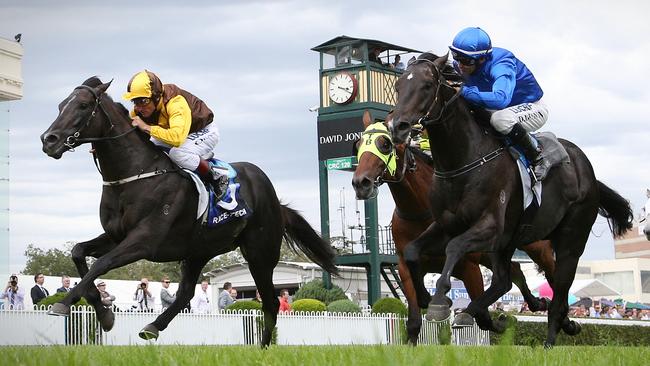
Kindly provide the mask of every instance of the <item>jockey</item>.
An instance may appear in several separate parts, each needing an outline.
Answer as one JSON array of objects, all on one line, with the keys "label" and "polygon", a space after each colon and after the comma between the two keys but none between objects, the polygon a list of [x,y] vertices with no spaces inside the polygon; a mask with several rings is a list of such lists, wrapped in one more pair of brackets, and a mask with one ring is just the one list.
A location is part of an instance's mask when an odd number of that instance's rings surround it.
[{"label": "jockey", "polygon": [[219,132],[216,125],[213,121],[213,113],[204,102],[195,96],[173,84],[163,84],[155,74],[146,70],[134,75],[129,82],[123,98],[134,103],[134,108],[131,113],[132,119],[132,125],[151,135],[152,142],[158,146],[168,151],[169,157],[180,167],[194,171],[213,186],[216,196],[221,197],[225,193],[228,183],[228,177],[201,156],[209,155],[213,150],[219,139]]},{"label": "jockey", "polygon": [[457,34],[449,48],[454,59],[453,66],[462,76],[465,82],[459,93],[472,104],[493,111],[490,122],[496,131],[510,138],[512,142],[521,147],[527,159],[533,167],[535,178],[539,181],[544,179],[551,165],[541,154],[541,146],[529,132],[536,131],[544,125],[548,118],[548,108],[542,100],[543,92],[535,78],[528,68],[507,49],[492,47],[489,35],[479,27],[470,27],[464,29]]}]

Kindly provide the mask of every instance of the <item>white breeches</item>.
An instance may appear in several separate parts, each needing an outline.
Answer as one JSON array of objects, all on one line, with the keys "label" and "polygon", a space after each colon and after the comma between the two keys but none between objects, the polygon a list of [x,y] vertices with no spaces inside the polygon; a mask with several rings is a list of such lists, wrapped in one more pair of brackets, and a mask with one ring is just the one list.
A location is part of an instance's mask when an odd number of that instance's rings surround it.
[{"label": "white breeches", "polygon": [[491,125],[500,133],[504,135],[508,134],[516,123],[520,123],[527,132],[535,131],[542,127],[548,120],[549,110],[545,103],[541,99],[532,103],[524,103],[506,108],[502,110],[495,111],[492,115],[491,120]]},{"label": "white breeches", "polygon": [[213,151],[219,140],[219,132],[216,123],[212,122],[203,129],[189,134],[185,141],[178,147],[173,147],[153,137],[150,139],[154,144],[170,148],[169,155],[173,161],[183,168],[191,170],[196,170],[199,164],[200,157],[207,155]]}]

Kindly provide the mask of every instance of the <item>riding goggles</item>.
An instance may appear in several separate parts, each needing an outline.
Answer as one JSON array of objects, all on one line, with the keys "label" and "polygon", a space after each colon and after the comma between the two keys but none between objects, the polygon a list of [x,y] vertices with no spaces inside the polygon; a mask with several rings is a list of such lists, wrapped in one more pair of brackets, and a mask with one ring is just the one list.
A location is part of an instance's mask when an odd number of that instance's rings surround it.
[{"label": "riding goggles", "polygon": [[458,52],[452,50],[451,53],[454,60],[463,65],[468,66],[473,66],[475,65],[477,60],[471,57]]},{"label": "riding goggles", "polygon": [[[368,126],[362,135],[360,146],[357,153],[357,161],[360,161],[362,154],[368,152],[376,156],[384,162],[389,173],[389,174],[394,175],[396,168],[396,162],[394,148],[393,148],[391,136],[386,126],[381,121]],[[390,148],[387,150],[379,139],[382,136],[390,142]]]},{"label": "riding goggles", "polygon": [[151,98],[143,97],[145,98],[135,98],[131,100],[134,105],[137,106],[143,106],[147,105],[152,101]]}]

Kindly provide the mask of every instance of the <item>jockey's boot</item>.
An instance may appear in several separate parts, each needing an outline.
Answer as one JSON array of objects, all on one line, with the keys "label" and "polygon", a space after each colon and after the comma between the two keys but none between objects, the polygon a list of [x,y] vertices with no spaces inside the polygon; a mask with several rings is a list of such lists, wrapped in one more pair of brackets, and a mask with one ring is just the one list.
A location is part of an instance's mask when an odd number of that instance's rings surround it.
[{"label": "jockey's boot", "polygon": [[543,157],[541,146],[533,136],[527,132],[521,124],[517,123],[507,135],[512,141],[515,144],[522,148],[525,156],[531,165],[534,175],[536,181],[542,181],[546,176],[550,167],[548,160]]},{"label": "jockey's boot", "polygon": [[214,192],[217,199],[221,199],[225,194],[228,187],[229,181],[227,174],[220,169],[219,169],[210,162],[206,160],[201,159],[197,168],[197,171],[202,178],[212,186]]}]

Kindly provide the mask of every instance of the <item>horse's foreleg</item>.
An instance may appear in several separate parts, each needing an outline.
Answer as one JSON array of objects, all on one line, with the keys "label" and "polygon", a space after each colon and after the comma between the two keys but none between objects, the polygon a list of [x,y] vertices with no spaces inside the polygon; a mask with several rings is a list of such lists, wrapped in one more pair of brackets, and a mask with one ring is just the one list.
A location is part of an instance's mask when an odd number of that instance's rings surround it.
[{"label": "horse's foreleg", "polygon": [[408,311],[407,328],[408,340],[411,345],[415,346],[417,343],[422,323],[422,317],[420,312],[420,308],[417,304],[417,299],[415,290],[409,270],[402,256],[399,256],[399,265],[398,270],[401,281],[403,285],[403,289],[408,303]]},{"label": "horse's foreleg", "polygon": [[436,284],[436,292],[432,298],[427,311],[427,319],[440,321],[446,319],[449,315],[449,309],[452,303],[446,294],[451,288],[451,274],[456,265],[463,256],[467,253],[476,251],[481,252],[486,251],[491,248],[491,243],[496,239],[497,227],[495,220],[490,216],[486,216],[475,225],[460,235],[450,240],[446,247],[446,260],[441,275]]},{"label": "horse's foreleg", "polygon": [[112,310],[101,305],[101,301],[99,292],[93,283],[95,279],[111,270],[134,262],[145,257],[146,252],[143,246],[133,243],[129,245],[124,242],[96,260],[87,273],[78,284],[65,296],[63,300],[53,306],[50,311],[50,314],[57,315],[69,315],[70,311],[70,306],[78,301],[83,296],[94,306],[99,320],[104,330],[111,330],[113,323],[113,315]]},{"label": "horse's foreleg", "polygon": [[209,260],[209,258],[200,258],[191,260],[187,259],[182,262],[181,267],[181,278],[174,302],[161,314],[152,323],[147,325],[140,331],[139,336],[144,339],[157,339],[159,332],[165,330],[169,324],[182,309],[189,303],[195,292],[195,286],[202,269]]},{"label": "horse's foreleg", "polygon": [[546,311],[548,306],[546,299],[541,299],[534,296],[527,285],[526,279],[521,269],[521,266],[516,262],[511,262],[511,277],[512,281],[519,289],[528,305],[528,308],[533,312],[542,311]]},{"label": "horse's foreleg", "polygon": [[439,225],[434,221],[419,237],[405,246],[404,251],[404,259],[410,273],[416,295],[418,305],[422,308],[427,308],[430,298],[430,296],[426,290],[423,280],[424,273],[421,268],[420,255],[423,247],[433,245],[440,245],[444,249],[444,235]]},{"label": "horse's foreleg", "polygon": [[88,266],[86,260],[87,255],[96,258],[98,258],[105,254],[117,245],[117,244],[110,240],[107,234],[103,233],[94,239],[76,244],[71,251],[71,256],[74,263],[81,278],[83,278],[88,272]]}]

